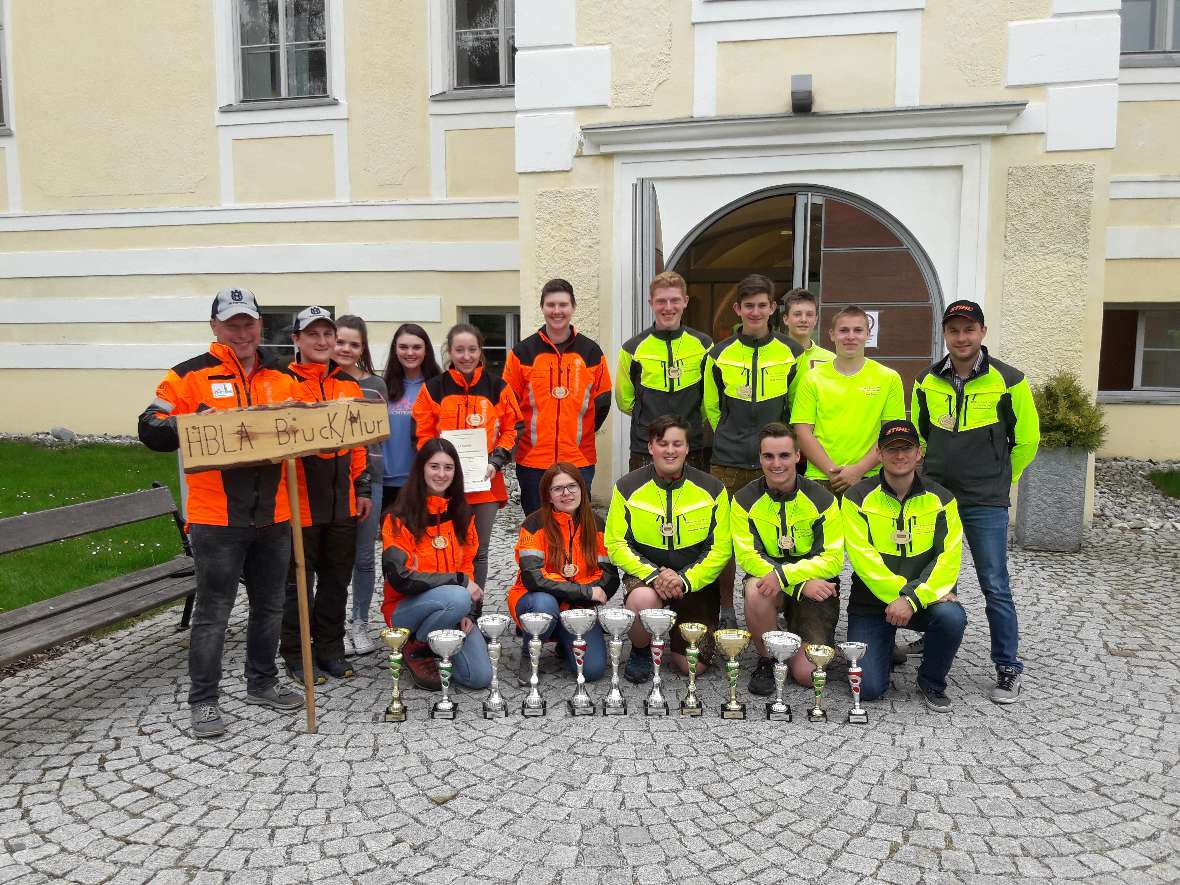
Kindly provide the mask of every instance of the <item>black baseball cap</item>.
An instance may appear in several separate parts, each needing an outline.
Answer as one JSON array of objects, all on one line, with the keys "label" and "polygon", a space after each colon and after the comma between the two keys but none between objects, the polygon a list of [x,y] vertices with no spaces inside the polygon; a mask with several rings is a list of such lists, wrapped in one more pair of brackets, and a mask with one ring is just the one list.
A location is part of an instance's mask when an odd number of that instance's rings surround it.
[{"label": "black baseball cap", "polygon": [[956,318],[964,318],[978,322],[981,326],[986,325],[983,311],[978,303],[968,300],[957,300],[946,307],[941,321],[944,326],[950,320]]},{"label": "black baseball cap", "polygon": [[878,445],[881,449],[895,442],[904,441],[916,446],[920,446],[920,439],[914,424],[907,420],[892,420],[883,423],[879,434]]}]

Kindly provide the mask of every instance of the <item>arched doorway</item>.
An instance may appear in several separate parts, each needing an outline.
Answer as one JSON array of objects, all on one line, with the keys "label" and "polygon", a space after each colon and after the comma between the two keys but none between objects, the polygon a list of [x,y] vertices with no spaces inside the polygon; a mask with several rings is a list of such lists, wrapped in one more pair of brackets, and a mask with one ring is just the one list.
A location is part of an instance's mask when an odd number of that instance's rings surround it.
[{"label": "arched doorway", "polygon": [[832,349],[826,331],[830,316],[842,305],[859,304],[875,318],[875,333],[866,354],[900,372],[908,390],[919,372],[942,352],[941,329],[936,320],[942,309],[941,291],[930,259],[904,227],[884,210],[850,193],[822,187],[796,186],[769,189],[753,193],[718,210],[694,229],[668,258],[667,266],[687,279],[691,300],[685,322],[721,340],[731,334],[736,321],[731,305],[737,282],[748,273],[761,273],[775,281],[776,297],[796,286],[806,286],[820,300],[820,319],[815,334],[820,345]]}]

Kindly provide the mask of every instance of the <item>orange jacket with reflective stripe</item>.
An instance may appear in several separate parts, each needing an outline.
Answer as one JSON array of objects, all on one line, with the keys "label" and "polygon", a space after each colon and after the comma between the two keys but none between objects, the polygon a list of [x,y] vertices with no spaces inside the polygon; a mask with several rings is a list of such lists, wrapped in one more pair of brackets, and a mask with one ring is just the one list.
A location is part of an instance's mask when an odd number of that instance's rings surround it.
[{"label": "orange jacket with reflective stripe", "polygon": [[[371,493],[367,467],[367,452],[364,446],[317,453],[297,459],[298,488],[300,507],[300,519],[303,527],[343,521],[356,517],[356,497],[369,497]],[[317,402],[341,399],[364,399],[364,394],[356,381],[333,362],[322,364],[292,362],[286,369],[293,381],[294,398],[303,402]]]},{"label": "orange jacket with reflective stripe", "polygon": [[[593,605],[591,591],[594,586],[600,586],[610,599],[619,586],[618,570],[610,561],[604,543],[604,523],[600,517],[595,516],[597,531],[596,535],[597,561],[586,563],[582,552],[580,527],[575,532],[573,521],[568,514],[554,510],[552,517],[559,529],[563,547],[556,557],[548,557],[543,511],[539,510],[527,517],[521,527],[515,551],[518,568],[516,580],[507,596],[510,613],[519,625],[516,609],[520,599],[528,592],[546,592],[558,599],[560,610],[566,610],[574,604],[586,606]],[[565,565],[573,565],[577,571],[567,577],[563,572]]]},{"label": "orange jacket with reflective stripe", "polygon": [[610,407],[611,378],[606,361],[598,345],[571,326],[570,337],[558,347],[549,339],[542,328],[513,347],[506,360],[503,376],[515,395],[523,413],[524,427],[519,440],[516,459],[518,464],[539,469],[547,468],[558,461],[567,461],[580,468],[596,464],[595,434],[607,417]]},{"label": "orange jacket with reflective stripe", "polygon": [[391,512],[385,515],[382,525],[384,592],[382,611],[386,623],[392,626],[392,615],[400,601],[407,596],[416,595],[439,586],[456,585],[465,587],[473,580],[475,555],[478,548],[478,539],[474,518],[469,523],[465,539],[460,543],[453,523],[447,515],[448,501],[442,497],[428,496],[427,509],[432,519],[425,534],[416,538]]},{"label": "orange jacket with reflective stripe", "polygon": [[[206,409],[229,409],[284,402],[294,397],[292,379],[277,365],[266,361],[258,353],[253,371],[248,374],[229,346],[214,342],[207,351],[170,369],[156,389],[155,399],[138,417],[138,435],[144,444],[155,451],[176,451],[179,447],[176,416]],[[188,523],[216,526],[263,527],[290,519],[288,497],[282,464],[263,465],[192,473],[186,476],[187,491],[185,513]]]},{"label": "orange jacket with reflective stripe", "polygon": [[481,429],[485,433],[490,462],[496,468],[491,490],[467,493],[468,503],[507,502],[507,493],[501,470],[511,459],[517,441],[518,425],[522,418],[516,399],[512,391],[502,379],[489,376],[480,365],[469,382],[457,369],[452,369],[427,381],[422,387],[413,407],[412,415],[419,449],[428,440],[441,435],[443,431]]}]

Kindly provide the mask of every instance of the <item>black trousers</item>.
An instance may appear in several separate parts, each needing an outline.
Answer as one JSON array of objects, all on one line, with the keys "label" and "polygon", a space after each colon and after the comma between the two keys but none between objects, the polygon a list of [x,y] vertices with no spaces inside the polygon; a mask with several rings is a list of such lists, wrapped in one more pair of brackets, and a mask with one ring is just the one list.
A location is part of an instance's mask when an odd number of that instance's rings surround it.
[{"label": "black trousers", "polygon": [[[344,658],[344,634],[348,593],[355,560],[357,527],[354,519],[305,527],[302,532],[309,598],[310,627],[314,658],[322,660]],[[289,663],[301,659],[297,589],[293,557],[288,573],[279,649],[281,657]]]}]

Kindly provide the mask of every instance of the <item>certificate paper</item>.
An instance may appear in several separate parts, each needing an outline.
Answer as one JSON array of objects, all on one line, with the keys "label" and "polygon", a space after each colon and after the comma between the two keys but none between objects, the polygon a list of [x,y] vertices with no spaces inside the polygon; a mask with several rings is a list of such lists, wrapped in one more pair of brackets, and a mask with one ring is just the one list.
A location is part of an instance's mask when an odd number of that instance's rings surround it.
[{"label": "certificate paper", "polygon": [[485,430],[481,428],[442,431],[441,437],[454,445],[458,454],[464,478],[464,491],[467,493],[491,490],[491,480],[485,478],[489,464],[487,449],[487,435]]}]

